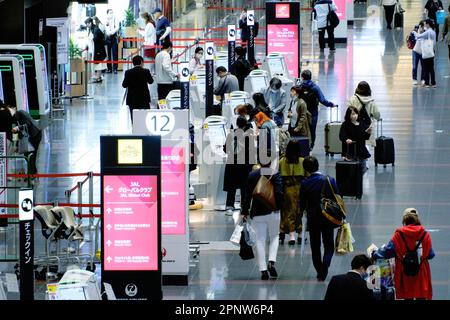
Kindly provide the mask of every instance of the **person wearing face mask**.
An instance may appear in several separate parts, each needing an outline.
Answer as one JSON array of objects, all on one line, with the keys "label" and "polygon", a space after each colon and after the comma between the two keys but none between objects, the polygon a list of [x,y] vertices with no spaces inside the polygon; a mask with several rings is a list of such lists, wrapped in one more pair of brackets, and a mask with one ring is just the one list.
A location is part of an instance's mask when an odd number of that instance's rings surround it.
[{"label": "person wearing face mask", "polygon": [[311,141],[310,127],[306,102],[303,99],[299,98],[300,91],[300,87],[294,86],[290,90],[291,100],[290,105],[288,113],[289,122],[288,131],[291,136],[307,136]]},{"label": "person wearing face mask", "polygon": [[199,47],[198,46],[195,50],[194,57],[193,56],[189,63],[189,71],[191,75],[195,73],[198,69],[204,68],[204,66],[201,62],[201,60],[203,56],[204,51],[203,48]]},{"label": "person wearing face mask", "polygon": [[158,100],[165,99],[170,91],[174,89],[174,81],[180,76],[173,71],[170,53],[172,50],[173,45],[170,41],[166,41],[162,46],[162,50],[156,55],[155,62],[155,73],[157,86]]},{"label": "person wearing face mask", "polygon": [[324,300],[329,301],[370,301],[374,300],[373,291],[369,289],[365,279],[367,276],[367,270],[372,264],[371,258],[363,254],[355,256],[352,260],[351,265],[351,270],[345,274],[333,276],[328,285]]},{"label": "person wearing face mask", "polygon": [[[357,160],[361,161],[361,166],[364,173],[367,170],[366,163],[371,156],[364,142],[369,139],[372,131],[372,128],[360,121],[360,112],[356,107],[350,106],[347,110],[345,116],[345,120],[342,124],[339,135],[339,137],[342,143],[343,158],[349,160]],[[366,109],[361,109],[362,113]],[[367,119],[370,116],[366,115]],[[352,146],[356,144],[356,147]]]},{"label": "person wearing face mask", "polygon": [[275,77],[270,80],[269,87],[261,90],[261,92],[264,96],[265,101],[266,101],[271,112],[271,117],[275,122],[279,126],[284,124],[284,110],[286,107],[287,102],[286,93],[282,88],[281,90],[282,83],[280,79]]},{"label": "person wearing face mask", "polygon": [[[106,38],[107,50],[108,60],[118,61],[118,39],[119,23],[115,17],[112,9],[107,9],[107,18],[105,26]],[[108,62],[107,67],[108,68],[107,73],[112,73],[117,74],[117,69],[118,65],[109,63]]]}]

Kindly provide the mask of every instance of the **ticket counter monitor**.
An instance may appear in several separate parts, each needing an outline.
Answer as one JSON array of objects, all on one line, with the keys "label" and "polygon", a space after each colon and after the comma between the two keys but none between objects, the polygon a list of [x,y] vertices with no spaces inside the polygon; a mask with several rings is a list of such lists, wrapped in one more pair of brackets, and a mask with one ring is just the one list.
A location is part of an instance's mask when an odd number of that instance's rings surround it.
[{"label": "ticket counter monitor", "polygon": [[273,52],[271,53],[270,53],[264,58],[263,63],[263,69],[268,71],[271,78],[276,75],[283,76],[287,78],[290,78],[289,71],[286,64],[284,56],[281,53]]},{"label": "ticket counter monitor", "polygon": [[257,92],[259,92],[263,89],[267,88],[269,85],[270,80],[268,72],[264,70],[254,70],[250,72],[250,73],[245,79],[244,86],[244,90],[252,95]]},{"label": "ticket counter monitor", "polygon": [[167,104],[167,108],[170,109],[180,109],[181,94],[179,89],[170,91],[166,98]]},{"label": "ticket counter monitor", "polygon": [[236,128],[236,120],[238,116],[235,112],[237,106],[248,103],[251,103],[251,97],[249,93],[244,91],[235,91],[225,95],[225,99],[222,108],[222,115],[227,119],[228,123],[228,128]]},{"label": "ticket counter monitor", "polygon": [[0,55],[0,68],[3,87],[4,103],[13,106],[17,106],[18,110],[29,111],[28,106],[28,99],[26,81],[25,66],[24,59],[19,55]]},{"label": "ticket counter monitor", "polygon": [[206,118],[203,124],[203,150],[202,163],[199,167],[200,183],[206,183],[206,196],[209,206],[216,210],[225,210],[226,197],[226,193],[223,189],[224,176],[226,161],[226,154],[223,149],[226,141],[226,137],[228,132],[227,127],[228,126],[226,118],[221,116],[211,116]]},{"label": "ticket counter monitor", "polygon": [[100,290],[95,273],[89,271],[78,269],[72,269],[66,271],[64,275],[59,282],[57,286],[56,293],[56,300],[101,300],[101,294]]},{"label": "ticket counter monitor", "polygon": [[0,45],[0,54],[17,54],[22,56],[24,60],[27,85],[29,112],[32,117],[37,118],[48,115],[50,108],[50,94],[47,73],[47,68],[45,48],[40,44],[6,44],[4,45]]},{"label": "ticket counter monitor", "polygon": [[191,76],[190,85],[190,119],[195,126],[201,126],[205,118],[206,113],[205,106],[205,85],[206,77],[205,70],[198,70]]}]

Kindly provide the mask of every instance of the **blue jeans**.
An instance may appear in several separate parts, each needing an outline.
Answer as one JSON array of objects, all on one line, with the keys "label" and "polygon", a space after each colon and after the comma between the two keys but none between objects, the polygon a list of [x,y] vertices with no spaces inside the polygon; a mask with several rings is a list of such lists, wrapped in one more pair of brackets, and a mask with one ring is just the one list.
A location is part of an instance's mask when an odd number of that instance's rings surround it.
[{"label": "blue jeans", "polygon": [[416,52],[413,49],[412,54],[412,61],[413,65],[412,74],[413,80],[417,80],[417,72],[419,63],[420,61],[421,69],[421,80],[425,80],[424,79],[423,60],[421,55]]}]

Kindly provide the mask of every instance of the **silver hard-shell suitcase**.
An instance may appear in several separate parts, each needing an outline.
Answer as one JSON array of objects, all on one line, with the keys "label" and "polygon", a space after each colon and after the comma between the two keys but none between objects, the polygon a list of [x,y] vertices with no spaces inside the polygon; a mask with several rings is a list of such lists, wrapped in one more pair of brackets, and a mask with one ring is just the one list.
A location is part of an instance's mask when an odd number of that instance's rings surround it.
[{"label": "silver hard-shell suitcase", "polygon": [[337,121],[338,117],[339,119],[338,113],[339,115],[338,107],[336,107],[337,118],[334,122],[332,119],[333,108],[330,108],[330,122],[327,123],[324,128],[325,132],[325,152],[327,156],[329,155],[334,156],[334,154],[342,154],[342,143],[339,138],[339,134],[342,123],[343,122]]}]

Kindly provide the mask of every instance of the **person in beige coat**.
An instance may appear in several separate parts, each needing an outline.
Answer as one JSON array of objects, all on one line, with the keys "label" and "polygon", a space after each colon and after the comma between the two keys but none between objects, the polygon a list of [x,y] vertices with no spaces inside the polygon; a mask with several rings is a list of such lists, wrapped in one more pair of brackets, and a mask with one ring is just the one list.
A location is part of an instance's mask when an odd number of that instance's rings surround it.
[{"label": "person in beige coat", "polygon": [[300,91],[300,87],[293,86],[290,92],[291,96],[291,100],[290,105],[288,111],[289,124],[288,131],[291,136],[304,136],[308,137],[311,143],[310,123],[311,115],[308,120],[308,114],[306,102],[302,99],[299,98]]},{"label": "person in beige coat", "polygon": [[[349,100],[349,106],[352,106],[356,108],[360,111],[363,105],[366,109],[370,117],[372,122],[370,127],[373,128],[376,126],[376,121],[380,120],[381,116],[377,106],[374,100],[371,95],[371,89],[369,85],[366,81],[361,81],[358,85],[353,96]],[[374,131],[373,129],[371,135],[368,141],[371,146],[375,147],[375,138]]]}]

